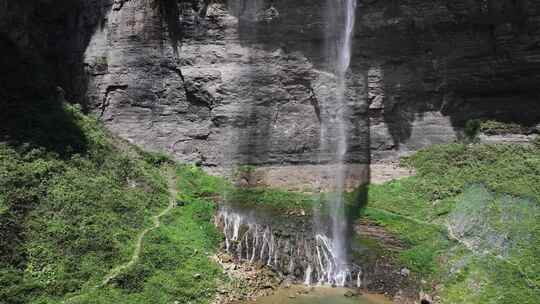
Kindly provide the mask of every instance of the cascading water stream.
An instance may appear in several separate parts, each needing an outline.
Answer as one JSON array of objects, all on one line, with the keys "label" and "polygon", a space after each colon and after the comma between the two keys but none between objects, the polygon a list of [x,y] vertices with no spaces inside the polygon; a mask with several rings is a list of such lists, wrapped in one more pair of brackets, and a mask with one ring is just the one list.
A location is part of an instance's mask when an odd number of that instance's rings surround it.
[{"label": "cascading water stream", "polygon": [[[333,172],[329,172],[334,179],[333,191],[336,193],[328,203],[331,223],[331,241],[322,242],[322,246],[328,250],[332,266],[326,283],[343,286],[352,273],[348,266],[346,237],[348,224],[346,219],[343,193],[345,189],[346,176],[347,138],[347,125],[346,120],[348,109],[346,94],[347,89],[346,76],[351,61],[352,39],[355,22],[356,6],[356,0],[329,0],[330,16],[332,26],[331,29],[337,32],[337,38],[335,42],[336,56],[330,60],[335,73],[337,82],[334,100],[335,104],[326,108],[332,109],[332,115],[322,123],[321,144],[322,150],[330,151],[330,161],[335,164]],[[333,137],[331,142],[327,136]],[[329,37],[336,37],[334,34]]]},{"label": "cascading water stream", "polygon": [[256,262],[270,267],[282,274],[308,285],[315,284],[330,284],[338,286],[344,286],[348,283],[353,283],[353,275],[362,273],[357,268],[352,271],[346,270],[340,275],[334,243],[332,239],[322,234],[314,234],[308,220],[304,223],[293,219],[294,223],[277,224],[263,212],[254,210],[243,210],[227,207],[221,207],[215,219],[217,225],[223,231],[225,238],[225,248],[236,260],[245,261],[252,263]]}]

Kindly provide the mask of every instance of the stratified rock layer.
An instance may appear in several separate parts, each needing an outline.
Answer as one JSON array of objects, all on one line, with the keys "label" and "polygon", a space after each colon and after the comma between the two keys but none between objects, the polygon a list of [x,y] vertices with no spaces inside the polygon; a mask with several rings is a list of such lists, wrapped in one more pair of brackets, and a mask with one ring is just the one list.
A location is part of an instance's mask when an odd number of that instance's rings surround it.
[{"label": "stratified rock layer", "polygon": [[[7,71],[0,94],[3,98],[14,99],[30,88],[62,86],[68,99],[82,102],[86,109],[100,116],[112,131],[147,149],[166,152],[178,159],[217,167],[231,164],[252,164],[260,166],[310,165],[329,161],[328,151],[320,151],[321,120],[331,118],[336,80],[329,63],[336,54],[336,43],[326,13],[331,1],[286,0],[228,1],[123,0],[31,1],[0,0],[0,44],[12,60],[1,61]],[[416,150],[427,145],[452,141],[459,135],[466,121],[473,118],[486,117],[534,125],[540,121],[540,103],[537,89],[540,83],[540,0],[461,0],[451,1],[403,0],[399,1],[367,0],[358,2],[352,61],[347,77],[348,114],[345,118],[349,140],[347,162],[363,164]]]}]

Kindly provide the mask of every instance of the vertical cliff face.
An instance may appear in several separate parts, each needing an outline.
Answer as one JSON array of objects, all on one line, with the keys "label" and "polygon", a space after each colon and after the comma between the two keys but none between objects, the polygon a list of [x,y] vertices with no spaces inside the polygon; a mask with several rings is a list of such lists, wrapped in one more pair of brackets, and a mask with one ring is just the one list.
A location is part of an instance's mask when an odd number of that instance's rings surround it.
[{"label": "vertical cliff face", "polygon": [[[244,0],[212,1],[138,0],[20,1],[4,0],[0,2],[0,44],[13,60],[1,59],[15,77],[3,76],[8,88],[2,95],[11,97],[43,81],[43,86],[64,88],[69,99],[81,101],[86,109],[100,116],[112,131],[148,149],[166,152],[181,160],[216,166],[233,163],[245,163],[268,166],[304,165],[325,162],[329,158],[319,151],[320,120],[332,114],[333,97],[337,82],[327,59],[337,54],[326,12],[327,1]],[[348,105],[354,110],[345,118],[349,135],[348,162],[361,164],[398,155],[430,144],[453,141],[468,118],[487,117],[533,124],[540,120],[538,88],[540,73],[540,2],[535,0],[502,1],[474,0],[445,1],[407,0],[367,0],[358,2],[351,68],[347,74]],[[43,66],[43,75],[28,79],[37,66]]]},{"label": "vertical cliff face", "polygon": [[[2,55],[0,62],[3,72],[1,77],[0,96],[3,100],[19,99],[33,91],[38,91],[47,86],[49,78],[56,77],[51,68],[55,65],[51,61],[56,61],[58,54],[52,46],[52,42],[61,27],[52,17],[45,14],[43,7],[47,7],[47,2],[41,1],[31,4],[19,1],[1,0],[0,5],[0,48]],[[47,27],[39,25],[47,22]],[[59,6],[65,7],[67,3],[63,3]]]},{"label": "vertical cliff face", "polygon": [[540,10],[540,2],[535,0],[503,1],[474,0],[442,1],[401,0],[397,1],[364,1],[360,9],[356,40],[357,45],[355,58],[364,58],[368,65],[370,112],[372,131],[372,147],[377,150],[416,149],[426,144],[451,140],[455,130],[461,128],[469,118],[488,118],[525,123],[537,123],[540,118],[540,106],[538,92],[540,61],[538,44],[540,25],[538,17]]},{"label": "vertical cliff face", "polygon": [[5,73],[2,73],[2,95],[4,100],[10,101],[28,99],[37,95],[42,97],[56,90],[59,85],[69,98],[83,104],[87,77],[85,72],[83,56],[91,36],[103,21],[105,12],[110,1],[104,0],[60,0],[56,1],[46,0],[26,1],[0,0],[0,46],[3,54],[1,64]]},{"label": "vertical cliff face", "polygon": [[[85,56],[90,78],[88,105],[102,116],[112,130],[146,147],[171,153],[179,159],[215,166],[236,162],[262,165],[318,163],[320,118],[332,110],[323,106],[332,104],[331,98],[336,82],[327,60],[336,53],[325,13],[325,1],[231,1],[222,4],[199,1],[179,1],[177,8],[181,40],[176,58],[158,3],[153,1],[116,2],[104,25],[93,38]],[[350,118],[350,161],[366,163],[370,152],[374,159],[391,157],[431,144],[453,141],[468,118],[487,117],[531,123],[539,120],[536,86],[539,82],[536,44],[538,3],[531,1],[507,1],[504,5],[493,1],[359,1],[351,71],[348,75],[350,104],[356,109]]]},{"label": "vertical cliff face", "polygon": [[[87,104],[90,110],[100,116],[111,130],[135,143],[147,148],[169,152],[176,134],[184,132],[177,126],[188,119],[186,116],[187,98],[181,71],[177,59],[177,45],[179,38],[176,22],[169,23],[168,12],[177,13],[178,8],[175,2],[170,8],[167,1],[136,0],[132,1],[115,1],[109,8],[102,24],[93,35],[84,55],[84,61],[88,78],[87,96]],[[203,114],[197,110],[191,109],[195,116]]]},{"label": "vertical cliff face", "polygon": [[[314,29],[310,23],[300,23],[301,14],[312,6],[313,2],[297,1],[293,3],[275,2],[271,5],[260,1],[230,1],[228,6],[211,4],[204,19],[197,15],[185,14],[182,24],[186,31],[180,54],[189,101],[205,104],[209,106],[208,135],[204,142],[198,139],[179,142],[174,153],[183,154],[186,149],[200,151],[207,164],[214,165],[230,162],[248,163],[261,165],[278,164],[307,164],[327,161],[330,157],[325,153],[319,155],[320,120],[325,118],[330,110],[324,105],[332,105],[333,92],[337,89],[337,80],[335,76],[322,68],[324,35],[320,26]],[[358,79],[348,94],[350,102],[359,107],[365,104],[363,79]],[[308,18],[323,23],[321,2]],[[367,142],[366,131],[363,135],[359,130],[354,142]],[[351,156],[351,161],[366,162],[366,156],[359,154]],[[361,121],[348,116],[351,132],[357,129],[351,123]],[[225,153],[213,153],[216,147]]]},{"label": "vertical cliff face", "polygon": [[[262,182],[274,183],[285,175],[300,170],[297,176],[300,184],[317,174],[317,168],[310,165],[329,162],[332,158],[331,151],[319,151],[321,120],[329,119],[337,106],[334,92],[338,89],[336,76],[326,66],[326,52],[324,24],[324,3],[320,3],[309,17],[310,23],[303,24],[299,20],[314,4],[308,1],[270,3],[251,1],[231,1],[226,4],[191,1],[170,2],[132,1],[113,6],[108,12],[103,24],[93,35],[84,57],[88,79],[87,104],[90,110],[100,115],[112,131],[146,148],[166,152],[183,161],[195,162],[211,167],[245,164],[280,167],[268,169],[272,174],[263,174]],[[369,129],[367,125],[367,107],[365,77],[358,73],[349,73],[347,101],[354,110],[346,117],[347,131],[351,138],[347,162],[365,164],[369,161]],[[359,172],[351,172],[350,180],[364,178],[366,172],[361,167]],[[330,142],[337,139],[328,135]]]}]

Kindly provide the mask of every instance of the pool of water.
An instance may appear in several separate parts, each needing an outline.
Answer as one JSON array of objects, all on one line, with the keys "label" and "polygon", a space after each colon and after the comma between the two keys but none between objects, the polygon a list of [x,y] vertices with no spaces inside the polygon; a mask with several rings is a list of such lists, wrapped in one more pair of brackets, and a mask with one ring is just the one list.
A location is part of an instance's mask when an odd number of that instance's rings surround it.
[{"label": "pool of water", "polygon": [[312,289],[307,294],[298,294],[306,288],[302,287],[292,287],[285,289],[280,289],[273,295],[259,298],[254,301],[245,302],[242,304],[323,304],[389,304],[392,302],[383,296],[377,295],[364,294],[360,296],[346,297],[345,294],[348,290],[342,288],[320,287]]}]

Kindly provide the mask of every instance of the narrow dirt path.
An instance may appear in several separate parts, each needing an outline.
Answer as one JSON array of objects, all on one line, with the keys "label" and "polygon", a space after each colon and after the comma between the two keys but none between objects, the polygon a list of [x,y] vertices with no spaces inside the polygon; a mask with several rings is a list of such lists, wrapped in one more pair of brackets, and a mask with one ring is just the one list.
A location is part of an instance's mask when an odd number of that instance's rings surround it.
[{"label": "narrow dirt path", "polygon": [[112,280],[116,278],[125,271],[130,268],[138,262],[142,248],[143,242],[146,235],[150,232],[160,227],[161,225],[161,218],[169,213],[174,209],[176,200],[177,193],[175,181],[176,181],[175,173],[173,168],[169,168],[167,171],[168,186],[170,195],[168,206],[162,211],[158,214],[152,217],[153,225],[143,230],[138,236],[136,241],[134,250],[130,260],[126,263],[118,266],[111,270],[105,277],[101,283],[97,287],[102,287],[108,284]]},{"label": "narrow dirt path", "polygon": [[[142,249],[144,239],[147,234],[161,226],[161,218],[169,213],[174,209],[177,195],[176,184],[176,176],[173,168],[168,168],[167,173],[168,187],[170,196],[168,205],[166,208],[156,215],[152,216],[152,226],[145,229],[138,235],[133,253],[129,261],[112,269],[104,278],[102,282],[93,288],[100,288],[105,286],[112,280],[116,278],[125,271],[137,263],[139,260]],[[67,304],[83,296],[80,294],[62,301],[63,304]]]},{"label": "narrow dirt path", "polygon": [[[168,206],[157,215],[152,216],[152,226],[145,229],[138,235],[133,253],[129,261],[112,269],[104,278],[102,282],[93,288],[100,288],[105,286],[112,280],[116,278],[125,271],[137,263],[139,260],[142,249],[144,239],[147,234],[161,226],[161,218],[169,213],[174,209],[177,195],[176,184],[176,177],[174,169],[172,167],[167,169],[167,175],[169,194],[170,194]],[[68,304],[81,297],[83,295],[79,294],[63,301],[62,304]]]}]

